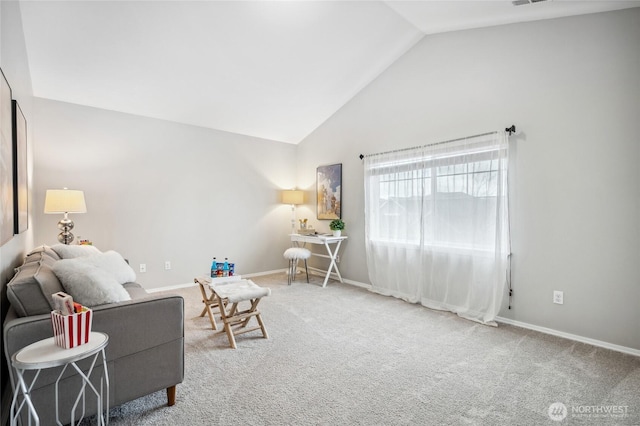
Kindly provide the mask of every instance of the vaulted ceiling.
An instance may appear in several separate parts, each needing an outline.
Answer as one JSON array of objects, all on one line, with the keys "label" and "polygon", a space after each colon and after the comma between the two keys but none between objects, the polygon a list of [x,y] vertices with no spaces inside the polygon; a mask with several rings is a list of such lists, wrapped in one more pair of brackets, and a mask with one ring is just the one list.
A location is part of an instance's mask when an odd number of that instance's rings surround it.
[{"label": "vaulted ceiling", "polygon": [[640,1],[593,1],[551,0],[515,6],[509,1],[96,1],[41,1],[21,0],[21,9],[33,89],[35,96],[290,143],[300,142],[422,38],[436,33],[640,6]]}]

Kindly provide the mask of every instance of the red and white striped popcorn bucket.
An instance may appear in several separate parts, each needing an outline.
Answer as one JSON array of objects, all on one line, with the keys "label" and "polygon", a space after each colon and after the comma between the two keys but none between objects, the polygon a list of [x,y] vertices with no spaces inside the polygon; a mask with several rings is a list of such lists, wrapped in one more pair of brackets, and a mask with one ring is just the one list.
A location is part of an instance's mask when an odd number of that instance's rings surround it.
[{"label": "red and white striped popcorn bucket", "polygon": [[70,315],[63,315],[56,311],[51,311],[51,316],[55,343],[62,348],[69,349],[83,344],[88,343],[92,325],[92,310],[87,308],[82,312]]}]

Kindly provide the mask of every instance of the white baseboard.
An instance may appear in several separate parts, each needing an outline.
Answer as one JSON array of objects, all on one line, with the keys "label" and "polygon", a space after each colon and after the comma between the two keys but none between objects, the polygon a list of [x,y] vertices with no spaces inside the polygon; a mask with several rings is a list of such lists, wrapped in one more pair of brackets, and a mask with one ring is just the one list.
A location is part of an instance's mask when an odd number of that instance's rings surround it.
[{"label": "white baseboard", "polygon": [[[364,283],[357,281],[346,279],[343,278],[343,282],[348,284],[368,289],[372,286],[370,284]],[[326,276],[326,270],[322,270],[314,267],[309,267],[310,274],[319,276],[324,277]],[[333,280],[338,280],[338,275],[333,271],[330,276]]]},{"label": "white baseboard", "polygon": [[153,288],[145,289],[148,293],[152,293],[159,292],[174,290],[191,287],[198,285],[194,282],[189,282],[191,283],[180,284],[162,287],[157,287]]},{"label": "white baseboard", "polygon": [[[314,267],[310,266],[308,267],[310,274],[311,274],[323,277],[327,276],[326,275],[326,270],[324,270]],[[330,276],[333,278],[338,279],[336,272],[332,272]],[[298,266],[298,271],[302,270],[304,274],[304,269],[299,267]]]},{"label": "white baseboard", "polygon": [[343,279],[343,282],[358,287],[366,289],[371,289],[371,284],[361,282],[347,279]]},{"label": "white baseboard", "polygon": [[267,275],[278,273],[285,273],[288,269],[284,268],[286,269],[280,269],[267,271],[252,273],[246,274],[242,274],[243,277],[249,277],[247,278],[253,277]]},{"label": "white baseboard", "polygon": [[[198,285],[193,282],[185,283],[162,287],[157,287],[146,289],[145,290],[149,293],[168,291],[191,287]],[[242,274],[242,277],[248,278],[279,273],[286,273],[288,269],[279,269],[275,270],[265,271],[246,274]],[[372,286],[369,284],[347,279],[343,279],[343,282],[355,286],[368,289]],[[324,277],[327,272],[316,268],[309,267],[310,274],[316,275]],[[331,278],[337,279],[337,275],[332,272]],[[299,268],[297,273],[304,273],[304,269]]]},{"label": "white baseboard", "polygon": [[[148,293],[152,293],[159,292],[175,290],[194,286],[198,285],[194,282],[189,283],[179,284],[169,286],[161,287],[157,287],[145,289]],[[268,275],[276,273],[281,273],[286,271],[286,269],[280,269],[276,270],[266,271],[255,273],[243,274],[240,276],[248,278],[265,275]]]},{"label": "white baseboard", "polygon": [[640,350],[610,343],[577,335],[556,330],[506,318],[502,317],[496,317],[496,321],[501,323],[532,330],[547,334],[556,336],[608,349],[636,356],[640,356]]}]

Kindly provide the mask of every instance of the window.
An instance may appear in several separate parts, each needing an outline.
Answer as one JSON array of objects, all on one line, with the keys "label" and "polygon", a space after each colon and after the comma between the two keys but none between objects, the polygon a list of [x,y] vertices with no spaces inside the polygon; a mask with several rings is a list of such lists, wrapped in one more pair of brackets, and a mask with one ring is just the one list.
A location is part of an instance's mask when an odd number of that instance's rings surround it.
[{"label": "window", "polygon": [[487,324],[495,324],[494,320],[500,308],[505,287],[510,249],[509,243],[507,175],[508,171],[508,140],[504,132],[494,132],[489,134],[448,142],[365,157],[364,171],[367,267],[373,291],[397,297],[432,308],[452,311],[463,317]]},{"label": "window", "polygon": [[372,210],[369,236],[372,241],[400,244],[417,245],[435,248],[491,250],[495,247],[496,213],[504,187],[500,185],[501,162],[504,158],[499,147],[482,145],[473,147],[455,146],[448,149],[436,149],[429,152],[420,149],[411,155],[401,155],[397,158],[372,163],[368,172],[368,185],[370,194],[368,207]]}]

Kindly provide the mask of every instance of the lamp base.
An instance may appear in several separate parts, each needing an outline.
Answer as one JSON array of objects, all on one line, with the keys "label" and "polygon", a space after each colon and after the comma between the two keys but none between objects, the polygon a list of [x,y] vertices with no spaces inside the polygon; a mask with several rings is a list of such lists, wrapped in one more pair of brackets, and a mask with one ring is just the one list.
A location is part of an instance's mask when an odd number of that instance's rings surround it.
[{"label": "lamp base", "polygon": [[57,238],[60,243],[68,245],[74,240],[74,235],[70,231],[74,228],[74,224],[72,220],[67,218],[62,218],[58,223],[58,227],[62,232],[59,233]]}]

